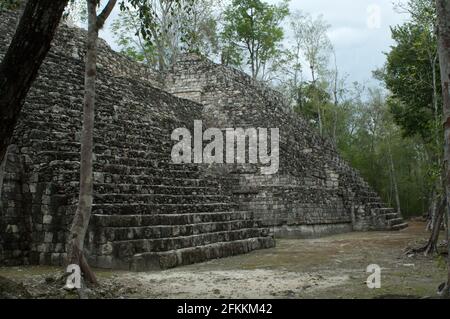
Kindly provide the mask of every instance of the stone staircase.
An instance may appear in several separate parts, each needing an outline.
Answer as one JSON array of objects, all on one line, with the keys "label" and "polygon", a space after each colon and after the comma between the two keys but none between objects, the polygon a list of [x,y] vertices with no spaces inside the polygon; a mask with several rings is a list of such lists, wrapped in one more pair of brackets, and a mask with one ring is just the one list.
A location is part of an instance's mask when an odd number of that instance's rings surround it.
[{"label": "stone staircase", "polygon": [[[117,268],[139,270],[158,268],[166,268],[249,252],[255,249],[272,247],[274,243],[268,229],[261,226],[252,212],[238,211],[238,204],[233,201],[231,196],[221,189],[219,181],[203,178],[198,166],[182,165],[174,165],[162,158],[163,154],[152,150],[153,141],[139,144],[140,135],[117,136],[117,143],[111,142],[108,147],[96,143],[95,150],[94,172],[95,180],[93,214],[87,247],[90,252],[89,261],[95,266],[106,268]],[[38,150],[48,149],[37,154],[48,166],[40,168],[39,176],[51,176],[51,182],[58,186],[53,191],[61,196],[61,202],[65,201],[65,205],[58,208],[59,214],[65,214],[65,221],[63,227],[68,227],[76,208],[79,176],[79,142],[64,142],[71,138],[61,132],[51,131],[55,136],[53,140],[29,139]],[[118,146],[126,138],[136,143],[122,149]],[[35,130],[35,137],[39,137],[39,132]]]},{"label": "stone staircase", "polygon": [[396,231],[404,229],[408,227],[408,223],[405,222],[400,214],[393,208],[388,207],[378,194],[372,190],[368,183],[362,179],[358,172],[354,171],[350,176],[351,185],[353,185],[353,190],[355,191],[354,198],[356,198],[358,202],[364,205],[366,214],[362,214],[358,216],[361,229],[372,229],[377,230],[377,226],[381,229]]},{"label": "stone staircase", "polygon": [[[217,181],[204,179],[196,166],[180,165],[158,162],[158,168],[151,167],[150,161],[147,166],[129,166],[121,164],[101,164],[96,167],[96,173],[104,176],[105,183],[96,184],[93,212],[94,216],[89,238],[89,248],[91,252],[91,262],[100,267],[142,270],[157,268],[168,268],[248,252],[255,249],[273,246],[273,241],[267,229],[262,228],[250,212],[237,211],[238,206],[229,195],[221,190],[221,186]],[[140,159],[127,158],[132,163]]]}]

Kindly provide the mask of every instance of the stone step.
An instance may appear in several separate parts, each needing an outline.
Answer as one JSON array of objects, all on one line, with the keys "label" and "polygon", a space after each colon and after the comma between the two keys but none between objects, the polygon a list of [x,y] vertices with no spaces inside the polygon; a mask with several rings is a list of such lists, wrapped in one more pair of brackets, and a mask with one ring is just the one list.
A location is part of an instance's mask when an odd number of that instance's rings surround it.
[{"label": "stone step", "polygon": [[326,186],[320,185],[298,185],[280,184],[282,185],[276,184],[263,184],[255,186],[254,185],[248,186],[243,186],[238,189],[234,190],[234,192],[239,193],[249,193],[262,192],[269,191],[274,193],[295,192],[309,190],[313,191],[318,190],[323,190],[329,192],[334,192],[329,190]]},{"label": "stone step", "polygon": [[174,126],[169,128],[164,128],[160,120],[159,120],[154,124],[134,125],[134,122],[125,121],[124,123],[120,122],[119,124],[113,123],[103,123],[96,126],[99,130],[103,131],[107,130],[124,131],[131,135],[138,136],[153,136],[158,137],[165,140],[170,140],[171,135],[173,130],[176,128],[185,126],[185,124],[180,123],[176,122],[172,122],[170,126]]},{"label": "stone step", "polygon": [[[175,185],[179,186],[200,187],[219,187],[218,181],[214,180],[198,178],[180,178],[175,176],[171,177],[163,176],[129,175],[125,175],[94,172],[94,184],[98,183],[102,184],[106,183],[111,184],[123,184],[146,185],[152,185],[171,186]],[[41,176],[40,180],[43,182],[48,182],[53,181],[56,183],[61,182],[63,186],[72,183],[79,183],[79,171],[61,171],[57,174]]]},{"label": "stone step", "polygon": [[387,220],[388,227],[392,227],[396,225],[399,225],[403,223],[403,219],[401,218],[395,218],[393,219]]},{"label": "stone step", "polygon": [[378,193],[375,192],[369,189],[366,190],[362,189],[358,192],[359,197],[360,196],[365,197],[372,197],[379,198],[379,197]]},{"label": "stone step", "polygon": [[[141,151],[155,155],[153,158],[167,158],[167,160],[171,160],[171,149],[167,148],[166,152],[157,145],[152,145],[132,143],[131,142],[126,144],[126,148],[121,144],[111,140],[107,145],[99,143],[95,143],[93,152],[96,154],[103,154],[112,155],[113,150],[117,152],[113,155],[126,156],[129,154],[128,150]],[[29,145],[38,150],[48,150],[60,152],[80,152],[81,148],[81,144],[78,142],[69,142],[69,141],[62,143],[57,141],[43,140],[31,138],[29,141]]]},{"label": "stone step", "polygon": [[[96,103],[96,121],[104,123],[122,121],[129,121],[135,123],[147,123],[155,126],[162,131],[160,120],[157,116],[153,116],[152,112],[149,112],[149,106],[142,103],[134,103],[131,101],[124,107],[120,102],[123,96],[120,96],[116,99],[104,92]],[[24,110],[23,118],[37,118],[47,120],[47,118],[41,116],[44,114],[49,114],[54,117],[68,118],[74,122],[81,123],[82,115],[83,94],[78,95],[81,99],[75,97],[71,97],[71,101],[64,106],[64,111],[61,110],[61,100],[66,98],[65,94],[61,92],[59,96],[53,97],[52,102],[54,103],[49,103],[49,97],[42,98],[40,95],[35,96],[33,103],[27,103],[27,107]],[[174,117],[169,119],[175,124],[180,121]],[[56,92],[52,92],[53,95],[58,95]]]},{"label": "stone step", "polygon": [[[142,169],[163,170],[193,172],[198,172],[201,166],[196,164],[176,164],[169,162],[164,162],[153,159],[137,159],[125,157],[115,157],[104,155],[94,155],[94,171],[101,172],[101,168],[105,167],[109,170],[118,171],[120,173],[128,168]],[[56,159],[46,162],[48,166],[53,167],[59,166],[66,170],[79,170],[80,157],[76,158],[74,152],[66,152],[66,159]],[[51,156],[44,155],[48,160],[52,157],[58,157],[57,152]],[[69,157],[75,160],[68,160]],[[128,175],[134,175],[133,173]]]},{"label": "stone step", "polygon": [[385,215],[394,213],[397,214],[397,213],[394,208],[384,207],[383,208],[379,208],[378,210],[380,214]]},{"label": "stone step", "polygon": [[220,242],[207,245],[203,245],[198,247],[193,247],[159,253],[152,252],[148,253],[137,254],[133,256],[130,263],[129,270],[136,271],[161,270],[172,268],[179,266],[203,262],[213,259],[228,257],[248,253],[255,250],[271,248],[275,247],[275,241],[270,235],[266,237],[260,237],[252,238],[230,242]]},{"label": "stone step", "polygon": [[[151,239],[141,239],[121,241],[116,241],[106,244],[110,249],[113,256],[119,259],[126,259],[131,257],[136,254],[151,252],[161,252],[205,245],[221,242],[229,242],[247,239],[249,238],[269,236],[269,229],[265,228],[249,228],[245,229],[240,229],[232,231],[215,232],[196,235]],[[93,253],[97,255],[105,255],[105,247],[100,246],[98,251]]]},{"label": "stone step", "polygon": [[151,176],[147,175],[126,175],[103,173],[96,173],[99,182],[102,183],[127,184],[144,185],[154,185],[167,186],[194,187],[212,187],[218,190],[222,187],[221,186],[218,180],[204,179],[196,176],[182,177],[175,173],[171,175],[161,176],[155,175]]},{"label": "stone step", "polygon": [[365,196],[361,196],[363,197],[359,197],[358,199],[365,203],[378,203],[382,202],[382,199],[378,196],[375,197],[371,196],[369,197]]},{"label": "stone step", "polygon": [[140,214],[144,215],[153,214],[171,214],[190,213],[213,212],[218,212],[230,210],[236,210],[240,205],[236,203],[211,203],[189,204],[117,204],[93,204],[93,213],[98,214],[123,215],[133,215]]},{"label": "stone step", "polygon": [[[138,135],[122,133],[124,131],[101,131],[101,136],[98,133],[97,129],[94,133],[94,142],[96,143],[108,140],[113,140],[118,143],[125,145],[131,142],[139,144],[156,145],[168,147],[172,147],[176,142],[171,141],[171,135],[157,132],[153,135],[144,135],[142,134]],[[68,141],[75,142],[80,142],[80,132],[74,131],[63,131],[63,132],[52,130],[33,129],[29,131],[29,136],[35,139],[47,140],[51,140],[64,143]]]},{"label": "stone step", "polygon": [[398,213],[394,212],[396,213],[390,213],[383,214],[382,213],[383,217],[384,215],[387,221],[398,218],[399,217]]},{"label": "stone step", "polygon": [[[110,204],[123,204],[127,203],[134,204],[202,204],[224,202],[224,203],[231,202],[232,198],[230,196],[220,195],[180,195],[158,194],[94,194],[94,203],[99,204],[105,203]],[[77,204],[78,200],[77,198],[73,204]]]},{"label": "stone step", "polygon": [[176,144],[162,143],[150,143],[152,144],[135,142],[135,141],[122,142],[114,140],[107,140],[107,144],[102,144],[101,140],[95,141],[96,142],[95,146],[97,146],[96,150],[98,149],[100,155],[106,151],[107,151],[113,147],[119,149],[123,149],[125,144],[127,149],[137,150],[150,152],[154,152],[161,153],[165,155],[164,157],[169,159],[171,156],[172,145]]},{"label": "stone step", "polygon": [[102,164],[94,163],[94,171],[99,172],[115,174],[126,175],[147,175],[151,176],[154,175],[183,178],[194,178],[199,176],[199,172],[196,168],[185,166],[180,166],[173,164],[169,164],[164,168],[142,167],[138,167],[113,164]]},{"label": "stone step", "polygon": [[181,170],[190,171],[199,171],[201,165],[195,164],[176,164],[172,162],[168,161],[168,162],[157,160],[151,160],[143,158],[134,158],[115,156],[115,157],[101,154],[103,155],[96,155],[95,159],[95,163],[99,165],[113,165],[118,167],[122,166],[143,167],[149,167],[157,169]]},{"label": "stone step", "polygon": [[[81,122],[71,123],[70,122],[48,121],[42,114],[37,116],[30,116],[30,119],[26,118],[20,121],[17,126],[17,130],[24,131],[25,137],[33,138],[35,129],[37,138],[45,140],[49,138],[49,136],[55,136],[55,139],[59,141],[62,137],[66,137],[71,141],[79,141],[79,137],[81,130]],[[156,140],[160,145],[161,141],[169,142],[172,130],[162,129],[158,126],[143,128],[134,128],[133,126],[119,125],[108,123],[103,123],[98,121],[95,123],[94,138],[103,138],[108,137],[112,139],[120,132],[127,131],[126,135],[130,137],[147,137]],[[96,132],[102,132],[101,136]]]},{"label": "stone step", "polygon": [[[117,193],[120,194],[157,194],[180,195],[216,195],[222,191],[216,187],[181,186],[172,186],[174,185],[179,185],[175,183],[172,185],[148,185],[126,184],[102,183],[94,183],[94,193],[99,194]],[[57,185],[54,191],[60,194],[65,194],[78,193],[79,189],[79,182],[70,182],[69,184],[61,185]]]},{"label": "stone step", "polygon": [[[159,159],[153,159],[137,157],[117,156],[113,156],[105,154],[94,154],[94,162],[100,165],[106,164],[115,165],[119,165],[141,167],[150,167],[164,169],[173,169],[192,170],[197,171],[202,165],[194,164],[175,164],[170,161],[163,161]],[[55,161],[64,161],[75,162],[80,161],[80,154],[77,152],[64,152],[47,151],[43,152],[39,152],[37,155],[43,162],[48,163]]]},{"label": "stone step", "polygon": [[96,227],[141,227],[159,225],[188,225],[202,223],[208,223],[223,222],[237,220],[254,220],[254,213],[247,211],[224,211],[220,212],[193,213],[175,214],[143,215],[108,215],[92,214],[92,224]]},{"label": "stone step", "polygon": [[381,202],[364,202],[366,203],[362,202],[366,205],[371,208],[382,209],[380,208],[385,208],[386,206],[386,204],[380,201]]},{"label": "stone step", "polygon": [[[69,107],[65,106],[64,110],[62,110],[61,99],[65,98],[56,92],[51,92],[57,97],[50,97],[54,103],[48,103],[50,102],[48,97],[42,99],[38,94],[32,104],[28,104],[23,115],[23,118],[35,118],[44,120],[48,120],[42,115],[46,114],[55,119],[66,120],[70,120],[73,122],[81,122],[82,118],[82,103],[77,102],[67,103]],[[145,106],[134,108],[133,111],[127,110],[121,110],[120,99],[109,103],[103,103],[108,101],[107,95],[103,94],[96,102],[95,115],[97,122],[113,122],[121,120],[126,121],[133,121],[137,123],[147,123],[157,126],[157,118],[151,114]],[[129,103],[127,106],[131,108],[132,105],[137,106],[143,105]]]},{"label": "stone step", "polygon": [[[154,161],[168,163],[172,163],[171,158],[167,156],[167,154],[159,152],[151,152],[135,150],[124,148],[111,147],[107,149],[100,145],[94,145],[94,159],[99,158],[99,157],[105,161],[116,158],[119,159],[130,159]],[[47,150],[43,151],[39,151],[35,154],[40,157],[44,163],[48,163],[54,160],[73,161],[80,161],[80,151],[69,151]]]},{"label": "stone step", "polygon": [[103,243],[115,241],[121,241],[143,239],[151,239],[175,237],[182,236],[182,237],[217,232],[232,231],[240,229],[257,228],[262,227],[261,222],[253,220],[233,220],[231,221],[201,223],[181,225],[162,225],[133,227],[116,227],[96,228],[92,233],[91,237],[94,243]]},{"label": "stone step", "polygon": [[[160,133],[166,138],[170,136],[171,130],[164,129],[157,123],[151,121],[148,117],[136,116],[132,118],[117,118],[108,116],[106,117],[96,116],[96,122],[95,129],[99,131],[104,131],[121,132],[125,131],[136,135],[151,136],[156,133]],[[81,124],[82,116],[69,116],[61,113],[49,112],[27,112],[25,111],[22,116],[22,122],[25,124],[29,124],[30,127],[41,127],[53,128],[58,131],[63,132],[69,127],[76,132],[81,131]],[[173,129],[180,127],[180,123],[174,122],[173,125]],[[46,126],[50,123],[57,123],[57,125]]]},{"label": "stone step", "polygon": [[[183,170],[185,167],[174,165],[170,165],[166,168],[137,167],[109,164],[100,164],[94,163],[93,168],[95,173],[99,174],[108,175],[127,176],[131,175],[144,176],[164,176],[176,178],[199,178],[199,170]],[[43,174],[50,175],[73,171],[74,172],[79,172],[80,168],[80,162],[74,162],[55,160],[42,167],[39,171]]]},{"label": "stone step", "polygon": [[162,162],[171,162],[171,150],[167,149],[165,151],[157,147],[153,147],[146,149],[138,149],[133,147],[129,147],[130,145],[126,144],[127,148],[122,145],[117,146],[94,144],[94,152],[97,156],[102,155],[118,157],[124,157],[142,159],[155,159]]},{"label": "stone step", "polygon": [[[224,205],[228,205],[233,208],[236,204],[232,202],[232,197],[225,195],[220,195],[216,194],[212,195],[182,195],[160,194],[96,194],[95,192],[93,196],[94,208],[97,208],[103,205],[122,205],[147,206],[144,211],[149,211],[152,206],[157,210],[161,208],[161,205],[174,205],[175,209],[179,209],[178,205],[198,205],[202,206],[211,204],[214,209]],[[53,195],[54,202],[62,205],[75,206],[78,202],[78,192],[70,194],[71,193],[67,193]],[[135,213],[140,213],[139,211]]]},{"label": "stone step", "polygon": [[404,229],[408,227],[408,223],[400,223],[402,224],[397,224],[392,226],[391,229],[391,230],[398,231]]},{"label": "stone step", "polygon": [[190,264],[204,262],[209,260],[228,257],[236,255],[248,253],[254,250],[269,248],[275,247],[275,242],[272,236],[260,237],[251,238],[230,242],[218,242],[206,245],[162,252],[149,252],[137,254],[125,260],[118,260],[110,256],[96,256],[94,255],[89,257],[89,263],[93,266],[100,268],[129,270],[134,271],[139,271],[162,270]]}]

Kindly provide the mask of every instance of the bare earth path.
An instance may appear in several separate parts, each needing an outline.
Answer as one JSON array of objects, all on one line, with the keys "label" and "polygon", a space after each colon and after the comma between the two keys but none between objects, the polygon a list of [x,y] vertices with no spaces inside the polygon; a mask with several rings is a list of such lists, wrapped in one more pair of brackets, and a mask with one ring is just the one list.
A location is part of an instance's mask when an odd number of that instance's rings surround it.
[{"label": "bare earth path", "polygon": [[[441,258],[408,257],[404,255],[403,250],[406,246],[418,240],[427,238],[428,234],[424,230],[424,224],[415,222],[407,229],[400,232],[379,232],[342,234],[319,239],[299,240],[277,240],[277,248],[258,251],[248,254],[164,271],[140,273],[103,271],[96,270],[104,286],[114,289],[114,297],[149,298],[373,298],[406,297],[422,298],[436,296],[436,287],[445,280],[446,272]],[[45,267],[14,267],[0,269],[0,275],[22,282],[36,297],[45,297],[41,289],[49,275],[61,269]],[[366,267],[371,264],[377,264],[382,268],[380,289],[368,289],[365,283],[367,279]]]}]

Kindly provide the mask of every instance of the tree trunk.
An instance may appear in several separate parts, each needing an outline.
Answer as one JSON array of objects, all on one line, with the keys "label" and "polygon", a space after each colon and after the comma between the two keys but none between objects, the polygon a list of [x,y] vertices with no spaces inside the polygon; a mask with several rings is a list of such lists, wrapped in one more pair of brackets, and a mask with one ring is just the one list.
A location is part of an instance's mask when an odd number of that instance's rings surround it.
[{"label": "tree trunk", "polygon": [[[434,126],[434,131],[436,147],[440,148],[439,147],[440,143],[439,116],[438,93],[438,80],[436,72],[436,65],[438,58],[438,53],[436,52],[432,58],[430,56],[432,71],[433,96],[432,98],[434,110],[434,117],[435,121]],[[441,167],[441,163],[440,156],[437,156],[438,160],[438,167]]]},{"label": "tree trunk", "polygon": [[[450,1],[446,0],[436,0],[437,13],[438,19],[438,45],[440,64],[443,99],[444,138],[445,147],[444,160],[444,176],[445,191],[447,202],[447,214],[450,214],[450,134]],[[450,284],[450,253],[448,256],[448,274],[447,283],[444,292],[448,297]],[[450,244],[448,244],[449,252],[450,250]]]},{"label": "tree trunk", "polygon": [[435,217],[432,228],[432,233],[430,238],[425,248],[424,253],[426,256],[432,254],[437,253],[437,246],[441,229],[441,227],[446,208],[446,199],[442,199],[437,210],[436,209]]},{"label": "tree trunk", "polygon": [[321,107],[317,90],[316,83],[315,70],[315,66],[311,64],[310,69],[311,67],[311,72],[313,88],[314,88],[313,93],[314,102],[316,103],[318,116],[319,133],[322,138],[323,136],[323,124],[322,120]]},{"label": "tree trunk", "polygon": [[434,188],[431,195],[431,202],[428,209],[428,218],[427,222],[426,231],[432,231],[433,229],[434,222],[437,214],[438,196],[436,195],[436,191]]},{"label": "tree trunk", "polygon": [[444,198],[439,199],[439,204],[435,211],[434,216],[432,223],[431,235],[426,245],[419,248],[411,249],[406,253],[422,253],[426,256],[437,253],[437,246],[439,238],[441,227],[445,213],[447,204],[447,200]]},{"label": "tree trunk", "polygon": [[317,106],[318,116],[319,132],[321,137],[323,137],[323,127],[322,118],[320,102],[317,100],[316,99]]},{"label": "tree trunk", "polygon": [[88,12],[88,31],[87,46],[85,66],[85,88],[83,118],[83,125],[81,135],[80,188],[78,206],[71,226],[68,246],[67,263],[79,265],[87,280],[92,283],[96,284],[97,280],[94,273],[91,270],[83,254],[84,247],[84,243],[92,211],[93,195],[93,137],[95,110],[96,91],[97,59],[97,44],[99,31],[102,27],[116,4],[116,0],[109,0],[102,12],[98,17],[96,12],[97,4],[97,0],[87,0]]},{"label": "tree trunk", "polygon": [[97,25],[96,4],[96,0],[88,0],[88,31],[87,48],[85,66],[85,90],[83,116],[83,125],[81,135],[81,151],[80,174],[80,188],[78,206],[74,218],[70,232],[70,238],[68,256],[68,264],[75,264],[79,265],[85,275],[87,275],[90,282],[96,283],[96,278],[85,262],[83,255],[84,242],[91,214],[93,199],[93,137],[95,106],[95,88],[96,74],[97,46],[98,32]]},{"label": "tree trunk", "polygon": [[395,167],[394,163],[391,149],[390,140],[388,142],[388,147],[390,167],[391,174],[394,191],[395,198],[397,207],[397,211],[400,216],[401,214],[401,206],[398,188],[398,185],[396,175]]},{"label": "tree trunk", "polygon": [[334,110],[333,115],[334,113],[332,138],[335,144],[336,146],[337,144],[337,135],[336,137],[337,131],[338,111],[339,102],[338,95],[338,78],[339,74],[338,70],[336,54],[333,48],[334,64],[334,69],[335,67],[334,74],[334,86],[333,90],[334,100]]},{"label": "tree trunk", "polygon": [[58,26],[68,0],[42,0],[38,1],[28,1],[25,8],[11,43],[0,66],[0,163],[5,154],[26,96],[30,88],[32,83],[36,77],[39,69],[51,46],[51,42]]}]

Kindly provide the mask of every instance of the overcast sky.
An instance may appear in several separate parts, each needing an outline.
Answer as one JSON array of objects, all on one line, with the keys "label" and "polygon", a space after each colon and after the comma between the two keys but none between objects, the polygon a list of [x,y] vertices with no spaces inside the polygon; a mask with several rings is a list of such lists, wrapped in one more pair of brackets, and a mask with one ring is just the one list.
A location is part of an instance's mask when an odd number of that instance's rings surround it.
[{"label": "overcast sky", "polygon": [[388,51],[392,42],[390,34],[390,26],[400,24],[407,17],[395,11],[393,2],[398,0],[291,0],[291,11],[300,10],[315,16],[322,14],[324,18],[331,26],[329,36],[336,51],[337,63],[341,73],[348,74],[348,81],[370,81],[372,77],[371,71],[382,66],[385,60],[384,52]]},{"label": "overcast sky", "polygon": [[[291,11],[299,10],[310,14],[314,17],[321,14],[331,26],[329,36],[336,50],[337,61],[341,74],[346,74],[348,81],[371,82],[371,71],[382,66],[385,59],[383,52],[387,51],[392,43],[389,26],[401,23],[407,17],[395,11],[393,2],[398,0],[291,0],[290,5]],[[113,48],[117,49],[110,31],[107,29],[100,34]],[[267,0],[272,3],[277,3],[277,0]]]}]

